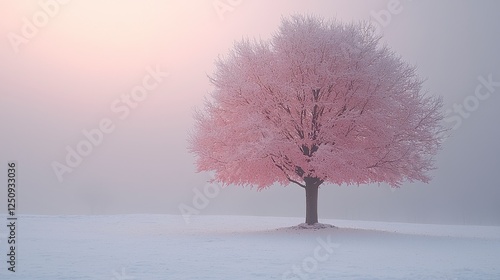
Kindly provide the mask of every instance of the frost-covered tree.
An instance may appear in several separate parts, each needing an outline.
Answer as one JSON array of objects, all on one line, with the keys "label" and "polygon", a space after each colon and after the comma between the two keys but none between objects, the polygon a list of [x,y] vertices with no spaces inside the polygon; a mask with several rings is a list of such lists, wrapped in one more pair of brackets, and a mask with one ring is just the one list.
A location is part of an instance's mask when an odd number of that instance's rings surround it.
[{"label": "frost-covered tree", "polygon": [[394,187],[399,187],[403,181],[429,181],[428,171],[433,169],[433,157],[439,149],[441,140],[442,101],[422,91],[422,80],[417,76],[415,67],[408,64],[386,46],[381,46],[372,26],[366,23],[343,24],[335,21],[330,22],[314,17],[298,15],[283,19],[278,31],[269,41],[252,41],[247,39],[237,43],[229,55],[216,60],[216,71],[209,79],[215,88],[202,111],[196,112],[197,125],[191,139],[190,150],[197,155],[197,166],[200,171],[215,171],[216,181],[228,184],[257,186],[259,190],[275,183],[286,185],[292,182],[306,190],[306,224],[318,223],[317,207],[318,187],[324,183],[348,185],[385,182]]}]

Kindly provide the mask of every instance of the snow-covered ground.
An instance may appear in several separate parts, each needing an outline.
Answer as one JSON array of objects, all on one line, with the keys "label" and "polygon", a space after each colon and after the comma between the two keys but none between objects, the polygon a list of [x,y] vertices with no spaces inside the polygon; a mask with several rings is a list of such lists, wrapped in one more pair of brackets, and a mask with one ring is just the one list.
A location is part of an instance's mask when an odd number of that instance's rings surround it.
[{"label": "snow-covered ground", "polygon": [[[500,227],[427,225],[333,220],[320,220],[324,223],[335,224],[338,228],[314,230],[303,230],[289,228],[302,222],[302,218],[250,217],[232,216],[194,216],[187,225],[181,216],[169,215],[60,216],[38,216],[30,215],[19,217],[17,229],[18,258],[15,273],[9,272],[6,265],[7,244],[4,225],[0,242],[0,279],[113,279],[117,280],[136,279],[350,279],[500,279]],[[6,216],[0,216],[5,222]]]}]

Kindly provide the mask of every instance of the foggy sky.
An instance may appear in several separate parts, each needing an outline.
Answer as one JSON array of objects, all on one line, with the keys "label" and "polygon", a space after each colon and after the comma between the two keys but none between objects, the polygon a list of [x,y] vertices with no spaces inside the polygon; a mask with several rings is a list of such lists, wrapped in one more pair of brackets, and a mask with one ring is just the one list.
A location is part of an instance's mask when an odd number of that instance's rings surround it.
[{"label": "foggy sky", "polygon": [[[11,1],[0,1],[0,131],[0,179],[0,213],[6,213],[6,185],[7,161],[14,160],[18,162],[18,208],[23,214],[68,214],[179,213],[179,204],[192,205],[195,188],[202,191],[211,174],[195,173],[194,156],[187,152],[187,139],[193,128],[193,109],[203,107],[203,98],[212,90],[206,75],[213,73],[216,56],[226,54],[235,41],[246,37],[268,39],[277,29],[282,17],[297,13],[307,13],[345,21],[371,20],[384,35],[383,41],[407,61],[418,66],[418,74],[427,80],[424,85],[429,94],[442,96],[449,114],[445,123],[456,127],[438,155],[430,184],[406,183],[399,189],[394,190],[385,185],[338,186],[325,184],[320,190],[319,218],[328,218],[462,224],[500,224],[500,189],[497,177],[500,165],[500,110],[500,54],[498,1],[251,1],[195,1],[127,0],[87,1],[73,0],[52,9],[47,21],[15,48],[11,36],[22,36],[23,26],[43,9],[37,1]],[[200,214],[304,216],[305,200],[304,190],[292,184],[286,187],[276,185],[264,191],[229,185],[212,198]],[[72,171],[64,174],[61,183],[53,169],[54,162],[64,164],[69,151],[87,138],[82,131],[95,131],[103,121],[110,132],[104,133],[102,138]],[[126,102],[132,91],[144,85],[151,87],[133,106]],[[235,5],[220,15],[213,4]],[[149,78],[156,70],[161,76]]]}]

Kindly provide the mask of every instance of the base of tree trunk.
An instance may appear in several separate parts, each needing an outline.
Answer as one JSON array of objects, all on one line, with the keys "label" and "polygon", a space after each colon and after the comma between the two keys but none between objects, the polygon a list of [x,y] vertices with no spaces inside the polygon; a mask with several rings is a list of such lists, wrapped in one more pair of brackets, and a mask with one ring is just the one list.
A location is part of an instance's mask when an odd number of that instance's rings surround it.
[{"label": "base of tree trunk", "polygon": [[317,223],[310,225],[306,223],[305,223],[298,224],[300,225],[290,227],[290,229],[302,230],[303,229],[313,229],[311,230],[326,229],[337,228],[336,226],[328,224]]}]

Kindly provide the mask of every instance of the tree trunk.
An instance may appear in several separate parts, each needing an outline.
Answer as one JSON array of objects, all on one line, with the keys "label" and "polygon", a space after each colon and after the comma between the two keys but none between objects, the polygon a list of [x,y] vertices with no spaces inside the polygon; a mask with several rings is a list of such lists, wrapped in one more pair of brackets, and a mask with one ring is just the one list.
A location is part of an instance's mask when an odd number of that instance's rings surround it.
[{"label": "tree trunk", "polygon": [[319,186],[322,182],[317,178],[306,177],[304,180],[306,184],[305,186],[306,196],[306,224],[311,225],[318,223],[318,210],[317,212],[318,204],[318,192]]}]

